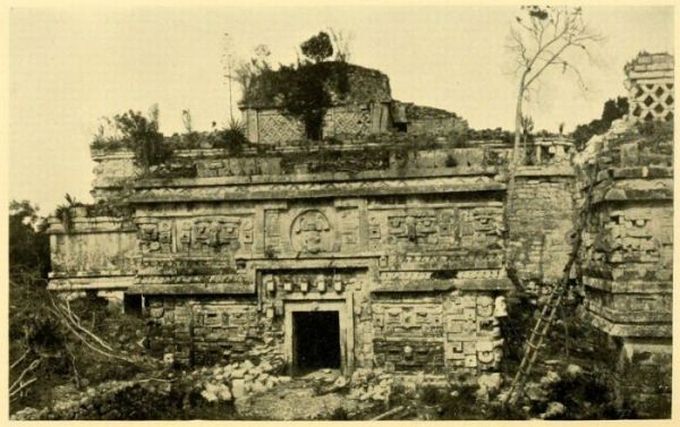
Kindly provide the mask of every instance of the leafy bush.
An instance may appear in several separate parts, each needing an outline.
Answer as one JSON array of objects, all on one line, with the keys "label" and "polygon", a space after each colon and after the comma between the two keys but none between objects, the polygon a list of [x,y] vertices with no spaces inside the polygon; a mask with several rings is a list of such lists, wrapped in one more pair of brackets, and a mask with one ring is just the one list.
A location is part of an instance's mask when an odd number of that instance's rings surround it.
[{"label": "leafy bush", "polygon": [[135,155],[135,162],[148,173],[150,166],[159,164],[166,160],[171,154],[164,142],[163,134],[159,132],[158,123],[158,110],[155,105],[149,112],[149,117],[144,116],[141,112],[132,110],[124,113],[115,115],[112,120],[106,119],[112,134],[106,137],[104,127],[100,126],[99,131],[91,144],[91,148],[96,150],[113,151],[124,148],[132,150]]},{"label": "leafy bush", "polygon": [[26,200],[19,201],[13,200],[9,206],[9,225],[10,247],[9,254],[10,276],[14,273],[20,273],[28,270],[36,272],[39,277],[46,277],[50,267],[50,259],[49,238],[45,232],[47,225],[43,218],[38,215],[39,208]]},{"label": "leafy bush", "polygon": [[227,128],[216,131],[212,134],[210,139],[212,143],[213,148],[218,148],[227,149],[231,155],[243,153],[244,148],[250,143],[245,135],[246,130],[245,128],[245,124],[236,120],[232,120]]},{"label": "leafy bush", "polygon": [[[10,384],[18,391],[12,394],[10,404],[12,412],[28,405],[35,407],[46,406],[55,396],[54,387],[72,382],[81,387],[114,378],[119,379],[129,377],[140,371],[137,366],[112,360],[93,352],[68,329],[52,310],[51,300],[52,296],[48,290],[46,277],[50,267],[49,256],[49,243],[44,220],[37,215],[37,209],[27,201],[10,203],[9,234],[10,268],[9,293],[9,332]],[[117,349],[134,350],[140,353],[145,352],[135,344],[144,325],[143,321],[108,308],[104,300],[91,298],[73,302],[71,307],[74,314],[80,317],[84,325],[106,340]]]},{"label": "leafy bush", "polygon": [[439,387],[432,385],[425,385],[420,391],[420,401],[427,405],[435,405],[441,402],[445,395]]},{"label": "leafy bush", "polygon": [[314,36],[302,43],[300,47],[303,54],[307,57],[318,63],[332,56],[333,54],[333,46],[330,38],[327,33],[322,31],[318,35]]},{"label": "leafy bush", "polygon": [[471,129],[467,129],[467,140],[482,140],[480,141],[498,140],[504,143],[511,144],[514,140],[514,132],[508,131],[501,128],[489,129],[488,128],[479,130]]}]

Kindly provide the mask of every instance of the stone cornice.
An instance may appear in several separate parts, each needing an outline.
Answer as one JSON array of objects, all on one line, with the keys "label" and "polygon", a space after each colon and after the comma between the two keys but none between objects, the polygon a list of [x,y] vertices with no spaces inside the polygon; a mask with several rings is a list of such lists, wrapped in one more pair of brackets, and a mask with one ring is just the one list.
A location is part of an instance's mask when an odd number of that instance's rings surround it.
[{"label": "stone cornice", "polygon": [[232,176],[226,177],[178,178],[171,179],[151,178],[138,180],[134,185],[135,189],[177,187],[201,187],[267,184],[302,183],[350,182],[359,181],[374,181],[394,179],[429,178],[434,177],[448,177],[495,176],[498,172],[498,168],[491,166],[484,167],[480,166],[467,167],[460,167],[423,169],[407,168],[400,170],[367,170],[352,174],[347,172],[335,172],[308,174]]},{"label": "stone cornice", "polygon": [[391,293],[414,292],[437,291],[447,291],[455,289],[466,290],[483,290],[487,291],[496,290],[503,290],[505,291],[513,289],[511,281],[507,278],[497,279],[469,279],[436,280],[438,279],[419,280],[387,283],[382,283],[373,287],[370,292],[377,293]]},{"label": "stone cornice", "polygon": [[317,182],[299,182],[228,185],[209,182],[200,183],[196,182],[193,186],[170,186],[151,188],[138,188],[136,192],[130,199],[130,203],[153,203],[176,202],[219,201],[294,199],[335,197],[386,196],[437,193],[461,193],[499,191],[505,190],[506,185],[488,176],[473,176],[406,178],[387,178],[372,180],[333,181]]}]

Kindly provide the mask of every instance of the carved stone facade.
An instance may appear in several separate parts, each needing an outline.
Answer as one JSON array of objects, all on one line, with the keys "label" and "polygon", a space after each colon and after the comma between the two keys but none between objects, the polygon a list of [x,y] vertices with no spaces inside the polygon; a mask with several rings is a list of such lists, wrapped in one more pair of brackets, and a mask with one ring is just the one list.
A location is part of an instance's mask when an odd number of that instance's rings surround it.
[{"label": "carved stone facade", "polygon": [[622,396],[630,400],[641,414],[665,413],[670,404],[672,340],[673,200],[672,138],[651,143],[637,135],[626,137],[626,123],[620,123],[618,129],[614,129],[604,136],[606,143],[598,153],[582,165],[582,185],[593,185],[593,206],[584,239],[582,263],[585,292],[584,309],[593,324],[607,334],[612,342],[617,362],[614,367]]},{"label": "carved stone facade", "polygon": [[[78,247],[87,239],[105,238],[101,245],[124,255],[125,265],[127,283],[123,290],[126,298],[143,297],[143,309],[152,324],[149,334],[150,349],[158,355],[169,354],[183,363],[210,363],[219,359],[242,358],[253,346],[264,345],[296,367],[299,337],[296,329],[299,313],[331,312],[338,316],[341,368],[349,372],[355,367],[383,366],[391,370],[413,372],[423,370],[436,373],[477,372],[498,369],[504,346],[498,325],[504,314],[494,310],[510,287],[503,268],[504,244],[501,238],[504,184],[494,179],[496,167],[486,165],[481,148],[456,151],[465,166],[451,168],[422,154],[406,157],[415,168],[365,170],[357,174],[315,174],[292,177],[272,169],[258,180],[235,177],[206,177],[135,181],[134,194],[127,201],[135,211],[113,235],[102,234],[108,226],[97,217],[87,217],[92,234],[66,233],[55,220],[52,230],[54,259],[67,259],[63,275],[76,275],[88,268],[81,263],[92,257],[107,255],[90,246],[90,255],[81,257],[71,246]],[[93,288],[105,281],[104,277],[90,277]],[[54,281],[53,290],[70,290]],[[423,170],[423,161],[433,163]]]},{"label": "carved stone facade", "polygon": [[626,85],[629,91],[629,118],[633,121],[643,121],[658,120],[673,121],[674,111],[674,57],[666,53],[651,54],[647,53],[640,53],[635,59],[626,65],[625,70],[627,78]]},{"label": "carved stone facade", "polygon": [[[640,415],[670,413],[671,388],[673,259],[673,124],[657,125],[662,130],[649,136],[636,130],[635,123],[641,120],[672,120],[673,57],[665,54],[641,54],[626,68],[631,90],[629,100],[633,114],[626,120],[615,121],[607,133],[592,138],[576,161],[582,197],[592,185],[592,206],[588,213],[588,225],[585,231],[581,259],[584,290],[584,310],[588,319],[608,337],[612,350],[612,370],[618,383],[620,397],[629,400]],[[654,103],[645,103],[641,92],[656,91]],[[663,110],[653,106],[664,102]],[[647,118],[647,106],[652,111]]]},{"label": "carved stone facade", "polygon": [[[93,154],[100,165],[93,192],[103,202],[124,199],[125,213],[107,216],[93,208],[75,208],[69,225],[52,218],[50,227],[53,265],[49,289],[66,292],[116,292],[119,298],[138,302],[150,325],[149,344],[154,355],[171,355],[181,363],[205,363],[246,358],[254,348],[281,355],[293,372],[309,367],[303,354],[320,343],[305,341],[326,337],[342,370],[377,366],[404,373],[422,371],[444,375],[473,374],[499,370],[506,344],[500,328],[506,316],[505,296],[513,290],[506,267],[523,283],[546,284],[559,279],[572,247],[577,218],[587,188],[593,188],[581,255],[571,278],[583,284],[584,310],[591,322],[615,341],[619,348],[617,370],[624,391],[632,385],[625,378],[670,378],[672,275],[672,140],[648,140],[630,132],[632,123],[615,123],[608,135],[594,138],[574,162],[567,141],[550,141],[538,164],[518,169],[512,199],[507,197],[506,147],[452,148],[444,136],[419,146],[396,131],[379,140],[352,142],[333,148],[320,144],[248,147],[236,157],[225,150],[178,150],[172,155],[197,171],[194,176],[169,178],[138,177],[128,153]],[[404,123],[432,120],[449,130],[440,111],[404,108]],[[646,395],[666,398],[669,384],[640,380]],[[355,119],[334,110],[336,131]],[[285,134],[288,125],[278,124],[272,127]],[[551,147],[561,147],[559,155],[549,156]],[[249,118],[249,132],[260,132]]]}]

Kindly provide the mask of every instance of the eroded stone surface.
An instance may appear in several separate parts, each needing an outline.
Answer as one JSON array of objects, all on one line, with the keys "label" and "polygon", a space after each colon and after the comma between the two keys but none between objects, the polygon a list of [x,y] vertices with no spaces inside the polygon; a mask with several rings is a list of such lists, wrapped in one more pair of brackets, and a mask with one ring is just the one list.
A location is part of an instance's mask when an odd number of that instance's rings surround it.
[{"label": "eroded stone surface", "polygon": [[[507,197],[507,149],[485,144],[470,149],[447,146],[447,138],[464,123],[454,114],[394,101],[377,73],[379,98],[369,105],[339,104],[328,111],[323,131],[348,141],[335,147],[297,144],[302,129],[270,104],[259,110],[243,106],[252,142],[279,144],[261,153],[249,147],[237,155],[223,149],[177,149],[168,163],[177,162],[187,174],[163,179],[141,176],[129,153],[92,153],[97,165],[93,192],[99,208],[74,208],[69,222],[51,219],[53,271],[49,288],[69,292],[89,290],[125,293],[126,300],[143,301],[143,313],[149,320],[149,346],[153,353],[177,364],[205,364],[253,361],[295,373],[300,364],[294,313],[326,311],[337,313],[340,369],[346,375],[359,368],[380,368],[389,373],[470,374],[494,378],[486,387],[495,391],[504,342],[500,326],[507,314],[503,297],[512,287],[505,271],[511,267],[528,291],[540,293],[542,285],[559,279],[570,253],[587,188],[594,188],[579,264],[570,277],[583,285],[585,311],[594,325],[619,340],[621,391],[628,394],[632,384],[625,379],[646,377],[650,385],[640,405],[652,408],[653,383],[665,396],[669,367],[672,272],[672,141],[650,141],[631,131],[631,123],[618,121],[607,134],[595,137],[570,163],[572,145],[563,139],[536,143],[536,164],[518,169],[511,199]],[[255,374],[235,369],[228,374],[235,380],[228,395],[223,389],[210,389],[209,396],[238,397]],[[644,81],[639,63],[627,71],[639,86]],[[100,210],[106,203],[117,205],[116,214]],[[266,377],[258,387],[270,387]]]}]

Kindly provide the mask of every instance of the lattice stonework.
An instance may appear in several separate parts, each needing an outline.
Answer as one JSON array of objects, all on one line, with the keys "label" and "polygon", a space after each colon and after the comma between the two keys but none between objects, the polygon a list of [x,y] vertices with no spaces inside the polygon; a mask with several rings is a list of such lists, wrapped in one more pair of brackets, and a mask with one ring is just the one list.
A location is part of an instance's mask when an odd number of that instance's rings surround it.
[{"label": "lattice stonework", "polygon": [[296,140],[304,138],[304,130],[301,124],[294,120],[287,117],[280,113],[275,111],[271,112],[258,112],[259,141],[266,143],[279,143]]},{"label": "lattice stonework", "polygon": [[630,118],[636,121],[642,121],[661,120],[672,121],[674,112],[673,56],[666,54],[640,54],[634,61],[626,66],[627,84],[629,91],[629,110]]},{"label": "lattice stonework", "polygon": [[357,106],[350,108],[335,108],[328,111],[325,118],[324,129],[324,136],[347,135],[359,136],[369,134],[371,122],[370,108]]}]

